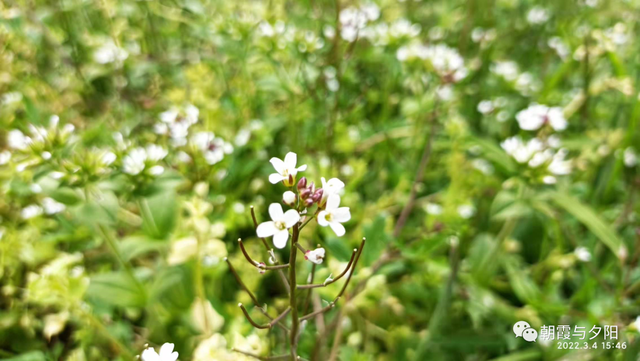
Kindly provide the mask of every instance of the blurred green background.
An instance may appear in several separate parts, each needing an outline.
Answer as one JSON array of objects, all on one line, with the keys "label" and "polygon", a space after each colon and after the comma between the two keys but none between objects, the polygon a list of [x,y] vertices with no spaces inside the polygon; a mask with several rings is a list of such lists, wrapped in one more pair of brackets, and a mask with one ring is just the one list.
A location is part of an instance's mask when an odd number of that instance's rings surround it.
[{"label": "blurred green background", "polygon": [[[300,339],[299,355],[310,360],[637,360],[640,347],[640,274],[639,165],[640,136],[638,95],[640,43],[636,42],[640,2],[604,0],[440,0],[162,1],[2,0],[0,14],[0,360],[132,360],[146,347],[174,343],[181,360],[253,360],[229,349],[234,347],[262,356],[287,353],[281,330],[254,330],[237,307],[238,302],[251,303],[222,260],[227,256],[260,301],[281,312],[287,305],[287,294],[273,271],[262,275],[243,260],[236,241],[241,236],[250,252],[266,259],[249,214],[253,204],[261,221],[267,218],[268,204],[281,201],[284,187],[268,183],[269,159],[294,151],[310,182],[336,177],[347,183],[341,204],[352,209],[344,238],[311,223],[300,238],[308,248],[321,244],[328,256],[316,272],[316,281],[340,272],[363,236],[369,240],[345,298],[319,322],[308,322]],[[514,336],[511,326],[522,319],[539,331],[542,325],[617,326],[620,334],[609,351],[598,342],[598,349],[567,349],[556,341],[527,342]],[[341,283],[314,291],[310,303],[320,308],[339,291]],[[311,264],[298,257],[299,280],[311,271]],[[549,106],[538,115],[534,103]]]}]

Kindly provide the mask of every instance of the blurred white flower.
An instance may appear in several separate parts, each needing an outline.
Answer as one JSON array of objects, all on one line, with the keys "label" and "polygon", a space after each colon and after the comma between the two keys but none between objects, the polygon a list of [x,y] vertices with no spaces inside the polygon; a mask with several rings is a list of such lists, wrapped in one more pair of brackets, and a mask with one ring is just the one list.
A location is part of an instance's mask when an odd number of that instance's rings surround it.
[{"label": "blurred white flower", "polygon": [[519,136],[515,136],[505,140],[501,143],[501,147],[519,163],[525,163],[529,161],[533,156],[537,152],[543,150],[544,146],[542,142],[539,139],[535,138],[532,139],[525,144]]},{"label": "blurred white flower", "polygon": [[567,45],[563,42],[561,38],[557,37],[551,37],[547,43],[551,48],[555,50],[558,55],[562,60],[566,60],[569,56],[571,52]]},{"label": "blurred white flower", "polygon": [[269,214],[272,220],[270,221],[264,222],[259,225],[256,230],[258,237],[264,238],[273,236],[273,243],[276,248],[281,249],[285,247],[289,237],[288,229],[294,226],[300,220],[300,216],[297,211],[292,209],[284,213],[281,205],[277,203],[272,203],[269,207]]},{"label": "blurred white flower", "polygon": [[635,167],[638,163],[638,156],[633,147],[627,147],[624,152],[623,154],[624,162],[625,166],[630,168]]},{"label": "blurred white flower", "polygon": [[494,170],[493,166],[490,162],[485,159],[479,158],[477,158],[472,161],[472,166],[484,174],[487,175],[493,174]]},{"label": "blurred white flower", "polygon": [[568,123],[564,117],[562,108],[558,107],[549,107],[544,105],[532,103],[528,108],[517,113],[516,118],[521,129],[526,130],[538,130],[544,125],[548,123],[554,130],[559,131],[566,129]]},{"label": "blurred white flower", "polygon": [[191,138],[191,143],[195,145],[202,153],[207,163],[211,165],[215,164],[223,160],[225,155],[233,152],[233,146],[229,143],[220,138],[216,137],[213,132],[201,132],[194,134]]},{"label": "blurred white flower", "polygon": [[11,157],[11,152],[7,151],[3,151],[1,152],[0,153],[0,165],[2,165],[6,164],[10,161]]},{"label": "blurred white flower", "polygon": [[116,159],[116,155],[112,152],[108,151],[102,155],[101,160],[102,164],[105,166],[112,164]]},{"label": "blurred white flower", "polygon": [[315,264],[322,264],[323,261],[325,257],[325,249],[323,248],[318,248],[314,250],[310,250],[305,253],[305,260],[307,260]]},{"label": "blurred white flower", "polygon": [[14,149],[23,150],[31,143],[31,139],[23,134],[20,130],[15,130],[15,129],[8,132],[7,139],[7,143],[9,147]]},{"label": "blurred white flower", "polygon": [[574,253],[578,260],[582,261],[583,262],[589,262],[592,258],[592,256],[590,252],[584,247],[580,246],[581,247],[577,247],[574,251]]},{"label": "blurred white flower", "polygon": [[340,223],[345,223],[351,219],[350,211],[349,207],[340,207],[340,196],[337,194],[331,194],[327,200],[325,209],[319,212],[317,220],[318,224],[324,227],[329,226],[335,233],[339,237],[345,235],[345,227]]},{"label": "blurred white flower", "polygon": [[144,350],[141,355],[141,361],[176,361],[179,355],[178,352],[174,352],[174,343],[166,343],[161,346],[159,354],[151,347]]},{"label": "blurred white flower", "polygon": [[548,167],[548,169],[552,174],[557,175],[566,175],[571,173],[571,161],[565,159],[567,153],[566,149],[560,149],[557,153],[553,155],[552,160]]},{"label": "blurred white flower", "polygon": [[443,207],[438,204],[434,203],[427,203],[425,207],[427,214],[434,215],[438,215],[442,214],[443,209],[441,208]]},{"label": "blurred white flower", "polygon": [[2,95],[0,103],[4,104],[2,105],[7,105],[19,102],[23,99],[23,95],[19,92],[9,92]]},{"label": "blurred white flower", "polygon": [[169,153],[163,147],[152,144],[144,148],[138,147],[131,150],[129,152],[123,159],[123,172],[132,175],[140,174],[143,170],[148,169],[150,175],[158,175],[164,172],[164,167],[157,165],[153,165],[153,163],[163,159]]},{"label": "blurred white flower", "polygon": [[186,144],[188,133],[190,126],[198,122],[199,112],[198,108],[191,104],[186,104],[181,107],[172,106],[169,110],[160,113],[159,118],[161,122],[155,124],[154,129],[157,134],[169,135],[174,146],[182,146]]},{"label": "blurred white flower", "polygon": [[113,41],[109,40],[94,52],[93,57],[95,62],[101,64],[106,64],[116,62],[122,62],[128,58],[129,54],[126,50],[117,46]]},{"label": "blurred white flower", "polygon": [[44,209],[44,212],[48,215],[59,213],[65,210],[65,205],[54,200],[54,199],[47,197],[42,200],[42,205]]},{"label": "blurred white flower", "polygon": [[513,61],[498,61],[491,65],[490,69],[493,73],[502,77],[508,81],[514,81],[518,76],[519,72],[517,63]]},{"label": "blurred white flower", "polygon": [[486,114],[490,113],[495,109],[492,101],[490,100],[484,100],[479,103],[478,102],[477,108],[478,112],[479,112],[486,115]]},{"label": "blurred white flower", "polygon": [[30,219],[38,216],[42,214],[43,211],[41,207],[37,205],[29,205],[21,210],[21,217],[26,220],[26,219]]},{"label": "blurred white flower", "polygon": [[468,205],[461,205],[457,207],[457,211],[460,216],[465,219],[469,219],[470,218],[474,215],[476,211],[474,206],[470,205],[466,204]]},{"label": "blurred white flower", "polygon": [[136,175],[142,172],[145,167],[145,163],[147,159],[147,155],[146,151],[142,148],[138,147],[133,149],[124,157],[123,162],[123,171],[128,174],[132,175]]},{"label": "blurred white flower", "polygon": [[296,176],[299,171],[304,171],[307,169],[307,165],[303,165],[299,167],[296,167],[297,163],[297,157],[296,153],[290,152],[286,154],[284,161],[278,158],[274,157],[270,159],[270,161],[277,173],[273,173],[269,175],[269,180],[273,185],[283,180],[287,186],[291,186],[295,181]]},{"label": "blurred white flower", "polygon": [[527,21],[532,24],[540,24],[546,22],[549,18],[549,14],[547,10],[543,8],[539,7],[534,7],[528,12],[527,17]]}]

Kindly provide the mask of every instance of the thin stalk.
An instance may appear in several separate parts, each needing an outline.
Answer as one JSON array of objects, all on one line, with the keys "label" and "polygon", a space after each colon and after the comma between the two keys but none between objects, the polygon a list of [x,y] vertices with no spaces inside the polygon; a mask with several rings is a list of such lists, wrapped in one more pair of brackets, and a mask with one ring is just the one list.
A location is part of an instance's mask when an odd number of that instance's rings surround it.
[{"label": "thin stalk", "polygon": [[[300,321],[298,317],[297,300],[296,290],[292,287],[290,294],[289,305],[291,309],[291,314],[292,318],[290,335],[291,348],[290,352],[291,360],[293,361],[297,360],[297,345],[299,326]],[[296,262],[297,252],[295,244],[298,242],[299,234],[299,225],[297,224],[292,227],[292,242],[290,251],[289,268],[289,285],[296,285]]]},{"label": "thin stalk", "polygon": [[143,286],[134,275],[133,270],[130,265],[130,264],[125,261],[122,256],[118,249],[116,241],[111,236],[104,226],[102,224],[98,224],[98,228],[102,234],[112,252],[122,267],[137,287],[146,300],[146,292]]}]

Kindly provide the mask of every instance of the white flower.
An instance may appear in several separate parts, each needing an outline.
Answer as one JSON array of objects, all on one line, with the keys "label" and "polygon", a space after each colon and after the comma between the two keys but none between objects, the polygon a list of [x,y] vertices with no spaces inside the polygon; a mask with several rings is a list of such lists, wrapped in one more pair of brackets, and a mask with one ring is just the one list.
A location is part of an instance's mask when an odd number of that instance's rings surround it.
[{"label": "white flower", "polygon": [[167,150],[160,146],[152,144],[150,144],[145,149],[147,157],[150,160],[156,162],[165,158],[168,153]]},{"label": "white flower", "polygon": [[518,76],[519,71],[517,63],[513,61],[498,61],[491,65],[490,69],[493,73],[503,77],[506,81],[514,81]]},{"label": "white flower", "polygon": [[286,186],[292,186],[295,182],[296,175],[300,171],[304,171],[308,168],[306,164],[296,168],[297,161],[297,157],[296,153],[290,152],[286,154],[284,161],[278,158],[274,157],[270,159],[270,161],[277,173],[273,173],[269,176],[269,180],[273,185],[283,180]]},{"label": "white flower", "polygon": [[638,316],[634,322],[634,326],[635,325],[637,331],[640,332],[640,315],[639,318]]},{"label": "white flower", "polygon": [[427,203],[425,207],[426,212],[431,215],[438,215],[442,214],[442,208],[439,204],[433,203]]},{"label": "white flower", "polygon": [[6,164],[10,161],[11,157],[11,152],[7,151],[2,151],[4,152],[0,152],[0,165],[2,165]]},{"label": "white flower", "polygon": [[100,64],[106,64],[114,62],[122,62],[128,58],[129,54],[125,49],[119,47],[112,41],[108,41],[101,47],[95,51],[93,55],[94,61]]},{"label": "white flower", "polygon": [[349,221],[351,217],[349,207],[340,207],[340,196],[336,194],[333,194],[328,197],[325,209],[319,212],[318,217],[318,224],[324,227],[330,226],[337,236],[343,236],[345,233],[345,228],[341,223]]},{"label": "white flower", "polygon": [[116,160],[116,156],[113,152],[107,151],[102,155],[100,160],[104,166],[107,166],[111,164]]},{"label": "white flower", "polygon": [[47,197],[42,200],[42,204],[44,209],[44,212],[49,215],[55,214],[61,212],[66,208],[64,204],[58,202],[51,198]]},{"label": "white flower", "polygon": [[562,110],[560,107],[554,107],[550,108],[544,105],[536,104],[534,103],[526,109],[519,112],[515,115],[521,129],[526,130],[536,130],[541,128],[544,124],[549,123],[554,130],[559,131],[566,129],[567,123]]},{"label": "white flower", "polygon": [[475,209],[476,208],[471,205],[462,205],[457,208],[458,213],[462,218],[467,219],[471,218],[475,213]]},{"label": "white flower", "polygon": [[532,24],[540,24],[545,22],[549,19],[549,15],[547,10],[543,8],[539,7],[534,7],[528,12],[527,17],[527,21]]},{"label": "white flower", "polygon": [[288,205],[293,206],[296,200],[296,195],[294,192],[290,191],[287,191],[283,193],[283,202]]},{"label": "white flower", "polygon": [[322,186],[323,192],[323,198],[321,203],[324,204],[329,196],[333,194],[337,194],[340,195],[344,189],[345,185],[342,181],[337,178],[332,178],[327,181],[324,177],[321,177]]},{"label": "white flower", "polygon": [[7,139],[7,143],[9,147],[14,149],[23,150],[31,143],[30,138],[26,136],[19,130],[11,130],[8,134]]},{"label": "white flower", "polygon": [[[138,147],[131,150],[123,159],[123,172],[132,175],[140,174],[143,170],[148,169],[150,175],[158,175],[163,173],[164,169],[162,166],[149,164],[149,162],[153,163],[164,159],[168,153],[166,149],[157,145],[151,144],[144,148]],[[106,158],[109,160],[110,156]]]},{"label": "white flower", "polygon": [[583,262],[588,262],[591,260],[592,256],[590,252],[584,247],[577,247],[574,251],[574,253],[579,260]]},{"label": "white flower", "polygon": [[551,162],[548,167],[548,169],[552,174],[557,175],[566,175],[571,173],[571,161],[566,160],[564,159],[567,153],[567,149],[561,149],[555,154],[554,154]]},{"label": "white flower", "polygon": [[40,206],[36,205],[29,205],[21,210],[21,217],[24,219],[28,219],[41,215],[43,210]]},{"label": "white flower", "polygon": [[144,350],[141,356],[142,361],[176,361],[179,355],[178,352],[174,352],[174,343],[166,343],[161,346],[159,354],[151,347]]},{"label": "white flower", "polygon": [[224,159],[225,154],[229,154],[233,152],[233,146],[229,143],[220,138],[215,137],[214,133],[210,132],[200,132],[195,134],[191,138],[191,142],[202,152],[206,162],[210,165],[216,164]]},{"label": "white flower", "polygon": [[284,248],[289,237],[288,229],[294,226],[300,220],[300,216],[297,211],[292,209],[284,213],[280,204],[276,203],[272,203],[269,207],[269,214],[272,220],[273,221],[262,222],[257,228],[257,236],[262,238],[273,236],[274,247],[281,249]]},{"label": "white flower", "polygon": [[486,115],[486,114],[490,113],[495,109],[493,104],[491,100],[484,100],[479,103],[478,102],[477,108],[478,112],[479,112]]},{"label": "white flower", "polygon": [[632,147],[627,147],[629,148],[626,148],[623,155],[624,159],[624,163],[626,167],[632,168],[638,164],[638,157],[635,151]]},{"label": "white flower", "polygon": [[529,161],[537,152],[542,151],[543,147],[543,143],[539,139],[535,138],[525,143],[522,140],[519,136],[515,136],[505,140],[501,143],[501,147],[519,163],[525,163]]},{"label": "white flower", "polygon": [[318,248],[314,250],[310,250],[305,253],[305,260],[307,260],[315,264],[320,264],[323,262],[325,255],[325,249],[323,248]]},{"label": "white flower", "polygon": [[147,155],[146,151],[142,148],[138,147],[133,149],[124,157],[123,162],[123,171],[128,174],[132,175],[136,175],[142,172],[145,167],[145,163],[147,159]]}]

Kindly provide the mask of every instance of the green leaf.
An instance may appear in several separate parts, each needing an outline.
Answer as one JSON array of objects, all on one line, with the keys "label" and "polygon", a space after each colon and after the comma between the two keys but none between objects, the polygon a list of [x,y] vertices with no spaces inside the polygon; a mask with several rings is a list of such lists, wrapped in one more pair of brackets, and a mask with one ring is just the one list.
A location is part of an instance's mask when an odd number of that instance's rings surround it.
[{"label": "green leaf", "polygon": [[145,295],[136,282],[125,272],[114,272],[95,275],[92,277],[87,292],[87,297],[96,299],[111,305],[125,307],[143,307],[145,304]]},{"label": "green leaf", "polygon": [[161,250],[168,246],[163,242],[156,241],[145,236],[131,236],[123,239],[119,244],[119,250],[124,260],[128,261],[136,257],[149,252]]},{"label": "green leaf", "polygon": [[601,241],[617,256],[626,251],[626,247],[621,239],[617,235],[613,228],[609,226],[597,215],[595,211],[572,196],[561,192],[553,192],[548,195],[556,204],[571,214],[586,226]]},{"label": "green leaf", "polygon": [[44,354],[40,351],[33,351],[26,353],[13,357],[6,359],[3,360],[7,361],[46,361],[47,359]]},{"label": "green leaf", "polygon": [[149,197],[140,199],[140,208],[143,221],[143,231],[149,236],[153,238],[162,239],[166,238],[171,231],[175,228],[177,217],[177,204],[175,191],[168,191]]},{"label": "green leaf", "polygon": [[374,263],[380,256],[385,247],[388,242],[388,236],[385,231],[385,223],[386,225],[385,217],[381,216],[377,216],[373,221],[373,222],[364,227],[364,234],[367,240],[363,251],[362,252],[362,256],[363,266],[368,266]]},{"label": "green leaf", "polygon": [[536,284],[531,279],[528,274],[523,271],[524,267],[521,261],[516,257],[509,255],[504,255],[501,260],[510,282],[512,288],[517,297],[523,302],[532,303],[539,299],[541,294],[540,290]]}]

